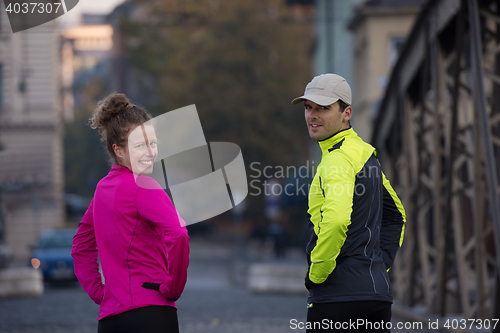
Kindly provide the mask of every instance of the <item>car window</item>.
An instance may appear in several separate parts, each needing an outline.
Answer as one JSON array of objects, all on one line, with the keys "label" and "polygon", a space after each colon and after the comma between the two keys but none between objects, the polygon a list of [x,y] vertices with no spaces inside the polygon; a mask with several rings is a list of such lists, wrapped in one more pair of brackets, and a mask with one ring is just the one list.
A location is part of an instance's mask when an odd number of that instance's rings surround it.
[{"label": "car window", "polygon": [[72,235],[68,234],[69,235],[53,235],[47,236],[41,239],[39,244],[38,249],[52,249],[71,248],[73,239]]}]

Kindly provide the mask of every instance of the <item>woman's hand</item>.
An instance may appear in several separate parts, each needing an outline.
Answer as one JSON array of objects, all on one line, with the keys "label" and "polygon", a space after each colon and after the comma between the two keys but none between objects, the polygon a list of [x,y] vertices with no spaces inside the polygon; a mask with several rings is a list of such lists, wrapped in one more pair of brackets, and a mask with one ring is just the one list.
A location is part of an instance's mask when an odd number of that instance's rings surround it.
[{"label": "woman's hand", "polygon": [[[146,289],[149,289],[158,291],[160,294],[160,283],[150,283],[146,282],[142,284],[142,287]],[[174,299],[174,301],[177,301],[177,299]]]},{"label": "woman's hand", "polygon": [[148,283],[146,282],[142,284],[142,287],[148,289],[156,290],[156,291],[160,292],[160,283]]}]

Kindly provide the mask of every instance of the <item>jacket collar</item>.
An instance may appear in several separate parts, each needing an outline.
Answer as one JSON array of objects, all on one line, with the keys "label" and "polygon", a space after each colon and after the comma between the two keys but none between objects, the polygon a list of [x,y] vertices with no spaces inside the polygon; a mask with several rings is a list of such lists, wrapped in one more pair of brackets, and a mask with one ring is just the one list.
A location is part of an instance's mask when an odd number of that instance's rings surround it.
[{"label": "jacket collar", "polygon": [[334,134],[326,139],[320,140],[318,142],[323,153],[328,153],[329,151],[328,150],[348,136],[354,136],[358,135],[356,134],[351,126],[347,128],[339,131]]},{"label": "jacket collar", "polygon": [[136,174],[131,170],[127,167],[121,165],[115,164],[113,164],[109,173],[109,175],[116,176],[120,176],[124,175],[127,177],[133,176],[135,183],[139,186],[143,188],[148,188],[157,189],[156,185],[158,184],[150,181],[152,180],[150,179],[155,179],[147,175],[138,175]]},{"label": "jacket collar", "polygon": [[126,167],[121,165],[115,164],[113,164],[111,168],[111,171],[116,172],[128,173],[132,173],[132,171]]}]

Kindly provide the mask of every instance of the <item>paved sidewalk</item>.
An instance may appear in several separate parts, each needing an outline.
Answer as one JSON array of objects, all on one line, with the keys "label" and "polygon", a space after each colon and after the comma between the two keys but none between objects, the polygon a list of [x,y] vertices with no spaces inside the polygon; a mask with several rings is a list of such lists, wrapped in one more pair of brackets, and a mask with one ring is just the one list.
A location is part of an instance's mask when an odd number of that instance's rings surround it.
[{"label": "paved sidewalk", "polygon": [[[247,260],[236,260],[234,243],[219,241],[209,241],[201,237],[193,237],[191,243],[191,262],[188,273],[188,281],[184,292],[177,304],[181,333],[255,333],[305,332],[305,330],[290,329],[290,320],[295,319],[299,322],[306,322],[306,295],[286,294],[254,294],[246,287],[245,274],[249,263],[258,262],[271,263],[277,265],[304,265],[304,275],[307,268],[304,257],[300,250],[291,250],[285,260],[276,260],[268,247],[249,244]],[[63,286],[47,285],[44,294],[38,298],[16,298],[0,300],[0,333],[97,333],[97,318],[99,307],[93,303],[77,282]],[[424,330],[393,330],[393,332],[427,332]]]},{"label": "paved sidewalk", "polygon": [[[234,244],[223,242],[208,242],[201,239],[193,239],[191,246],[191,262],[188,274],[188,283],[181,299],[177,302],[180,326],[181,332],[191,333],[204,332],[237,333],[256,332],[268,333],[290,332],[290,319],[295,318],[305,322],[306,308],[306,300],[305,296],[289,295],[271,295],[253,294],[246,286],[246,275],[249,263],[255,260],[255,254],[252,248],[248,250],[246,260],[238,259],[234,249]],[[265,262],[271,262],[275,259],[265,254]],[[289,257],[288,262],[294,260]]]},{"label": "paved sidewalk", "polygon": [[[200,332],[227,332],[236,333],[257,332],[269,333],[289,332],[289,322],[291,318],[305,320],[305,300],[304,296],[272,295],[254,295],[246,288],[244,277],[246,264],[235,260],[232,242],[208,242],[201,238],[193,238],[191,244],[191,262],[188,273],[188,282],[181,298],[177,303],[181,333]],[[0,333],[97,333],[97,318],[99,307],[91,301],[78,283],[73,283],[62,286],[46,285],[44,294],[38,298],[13,298],[0,300]]]}]

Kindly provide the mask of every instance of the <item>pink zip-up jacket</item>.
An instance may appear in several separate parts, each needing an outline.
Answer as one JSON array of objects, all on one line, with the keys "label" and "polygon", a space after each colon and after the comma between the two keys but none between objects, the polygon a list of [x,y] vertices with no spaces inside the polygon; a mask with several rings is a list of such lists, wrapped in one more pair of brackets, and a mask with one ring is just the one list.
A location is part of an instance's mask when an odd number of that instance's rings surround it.
[{"label": "pink zip-up jacket", "polygon": [[[72,255],[74,260],[75,274],[86,292],[95,303],[100,304],[100,311],[98,320],[130,310],[151,305],[165,305],[175,307],[175,300],[179,298],[185,286],[189,261],[189,239],[184,221],[180,217],[167,194],[153,178],[134,175],[128,168],[118,165],[113,165],[109,173],[98,184],[93,198],[80,224],[73,241]],[[160,292],[142,287],[144,282],[161,283]],[[99,270],[98,254],[105,282],[103,285]]]}]

